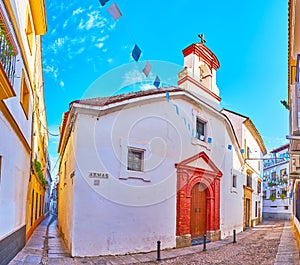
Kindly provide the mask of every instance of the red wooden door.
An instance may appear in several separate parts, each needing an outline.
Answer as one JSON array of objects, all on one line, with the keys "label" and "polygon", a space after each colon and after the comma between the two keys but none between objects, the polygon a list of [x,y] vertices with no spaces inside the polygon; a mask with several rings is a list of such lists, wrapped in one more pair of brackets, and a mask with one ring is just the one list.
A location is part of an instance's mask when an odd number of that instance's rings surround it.
[{"label": "red wooden door", "polygon": [[207,209],[207,199],[205,186],[202,184],[198,183],[192,188],[191,201],[191,222],[190,226],[191,236],[193,238],[202,237],[206,232]]}]

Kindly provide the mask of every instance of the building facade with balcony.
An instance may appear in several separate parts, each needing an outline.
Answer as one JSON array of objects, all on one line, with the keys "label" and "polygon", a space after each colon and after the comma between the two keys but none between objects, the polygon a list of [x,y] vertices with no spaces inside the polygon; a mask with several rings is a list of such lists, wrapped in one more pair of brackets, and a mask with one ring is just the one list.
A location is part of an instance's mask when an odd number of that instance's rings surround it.
[{"label": "building facade with balcony", "polygon": [[[43,213],[43,195],[46,189],[42,182],[43,168],[46,163],[42,162],[40,177],[37,177],[37,170],[34,166],[34,159],[37,148],[35,142],[44,142],[40,151],[46,153],[47,147],[47,127],[43,94],[43,80],[41,54],[41,35],[45,34],[47,29],[46,24],[44,0],[26,0],[22,1],[8,0],[1,0],[0,5],[0,131],[1,135],[0,140],[0,264],[7,264],[25,244],[26,238],[31,227],[28,227],[28,216],[34,216],[32,223]],[[37,123],[43,123],[45,128],[37,131]],[[35,135],[40,135],[39,140],[35,139]],[[33,202],[29,207],[28,201]],[[34,198],[30,198],[31,194]]]},{"label": "building facade with balcony", "polygon": [[270,151],[270,158],[264,160],[263,183],[263,219],[272,219],[291,220],[292,216],[292,184],[289,178],[289,153],[288,155],[289,144],[287,144]]},{"label": "building facade with balcony", "polygon": [[289,109],[289,134],[287,138],[290,142],[289,152],[290,156],[289,169],[289,177],[292,182],[293,188],[293,201],[292,220],[296,233],[298,243],[300,244],[300,0],[289,0],[288,11],[289,11],[288,20],[288,102],[287,106]]}]

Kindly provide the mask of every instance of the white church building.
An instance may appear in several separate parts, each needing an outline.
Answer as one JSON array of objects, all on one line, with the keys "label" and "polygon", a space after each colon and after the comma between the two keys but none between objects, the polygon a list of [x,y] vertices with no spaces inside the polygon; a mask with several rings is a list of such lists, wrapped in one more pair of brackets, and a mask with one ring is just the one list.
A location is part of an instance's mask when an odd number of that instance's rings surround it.
[{"label": "white church building", "polygon": [[184,69],[178,74],[178,87],[169,87],[129,93],[110,97],[79,100],[71,103],[69,109],[63,117],[59,147],[60,159],[58,193],[58,227],[72,256],[90,256],[144,252],[155,250],[157,240],[161,241],[162,248],[182,247],[191,245],[191,240],[207,235],[210,240],[219,240],[233,234],[233,228],[238,232],[261,221],[262,212],[261,205],[262,198],[260,172],[261,168],[259,160],[247,160],[251,155],[260,158],[267,152],[262,140],[251,119],[228,110],[220,110],[220,97],[216,82],[216,71],[220,66],[217,57],[202,43],[195,43],[183,50],[184,58]]}]

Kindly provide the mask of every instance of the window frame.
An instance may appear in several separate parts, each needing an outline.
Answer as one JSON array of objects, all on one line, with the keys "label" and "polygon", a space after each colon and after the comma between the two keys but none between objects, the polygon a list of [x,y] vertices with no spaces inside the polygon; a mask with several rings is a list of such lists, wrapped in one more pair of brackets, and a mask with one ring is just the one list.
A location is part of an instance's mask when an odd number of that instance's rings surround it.
[{"label": "window frame", "polygon": [[[208,123],[199,117],[196,117],[195,130],[195,136],[198,140],[203,141],[205,141],[206,131],[206,124]],[[202,127],[203,134],[199,134],[198,129],[199,128],[198,123],[204,124],[203,125],[203,129]]]},{"label": "window frame", "polygon": [[30,12],[28,7],[27,6],[26,17],[26,22],[25,32],[28,45],[31,56],[33,52],[33,48],[35,43],[35,34],[34,30],[33,21],[31,16],[31,12]]},{"label": "window frame", "polygon": [[236,174],[232,174],[232,186],[233,188],[237,188],[237,175]]},{"label": "window frame", "polygon": [[[127,170],[129,171],[140,172],[144,172],[144,166],[145,150],[140,148],[130,147],[128,147],[127,152]],[[130,153],[140,154],[142,156],[137,159],[139,159],[138,161],[134,161],[134,159],[135,157],[130,156]],[[137,164],[138,162],[138,166]]]},{"label": "window frame", "polygon": [[253,183],[252,174],[253,173],[248,172],[246,178],[247,176],[246,182],[246,186],[252,188]]},{"label": "window frame", "polygon": [[27,120],[28,120],[29,116],[30,102],[30,90],[26,80],[24,71],[22,71],[21,89],[20,90],[20,103],[21,105]]},{"label": "window frame", "polygon": [[260,194],[262,189],[262,185],[261,181],[257,181],[257,194]]}]

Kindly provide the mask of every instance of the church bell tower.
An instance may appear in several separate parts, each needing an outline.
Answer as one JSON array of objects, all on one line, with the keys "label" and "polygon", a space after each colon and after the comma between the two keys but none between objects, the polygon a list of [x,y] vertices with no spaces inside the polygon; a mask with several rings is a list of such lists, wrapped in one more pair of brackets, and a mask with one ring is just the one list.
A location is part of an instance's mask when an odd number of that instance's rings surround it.
[{"label": "church bell tower", "polygon": [[199,36],[201,40],[200,42],[192,44],[183,50],[184,60],[184,68],[178,75],[178,86],[182,88],[197,94],[207,103],[218,110],[221,99],[219,95],[219,90],[216,83],[216,70],[221,66],[217,58],[214,54],[204,43],[206,42],[204,38],[203,34],[197,36]]}]

